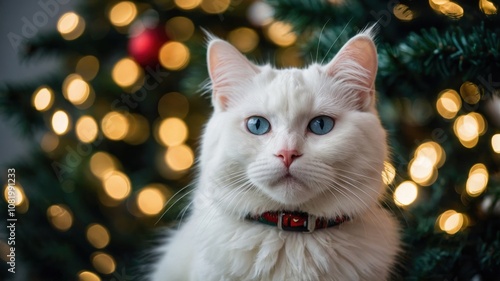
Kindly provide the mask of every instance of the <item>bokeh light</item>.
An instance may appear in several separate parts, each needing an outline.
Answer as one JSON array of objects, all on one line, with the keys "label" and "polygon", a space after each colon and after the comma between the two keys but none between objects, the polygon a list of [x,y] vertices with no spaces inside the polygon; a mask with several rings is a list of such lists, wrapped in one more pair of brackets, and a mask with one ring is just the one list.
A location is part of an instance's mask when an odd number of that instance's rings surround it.
[{"label": "bokeh light", "polygon": [[136,17],[138,13],[136,5],[132,2],[128,1],[123,1],[116,4],[110,9],[109,14],[109,19],[111,23],[115,26],[119,27],[123,27],[129,25]]},{"label": "bokeh light", "polygon": [[437,143],[432,141],[428,141],[423,143],[417,147],[414,154],[415,158],[420,156],[428,158],[431,162],[433,166],[440,167],[443,165],[446,159],[446,154],[443,148]]},{"label": "bokeh light", "polygon": [[42,112],[47,110],[50,109],[54,102],[54,94],[51,88],[46,86],[41,86],[33,93],[32,100],[32,104],[35,108],[37,110]]},{"label": "bokeh light", "polygon": [[144,116],[137,114],[131,114],[128,119],[129,121],[129,129],[126,135],[123,140],[128,143],[134,145],[138,145],[143,143],[149,138],[150,132],[150,127],[148,121]]},{"label": "bokeh light", "polygon": [[429,2],[434,4],[435,5],[431,5],[431,7],[452,19],[459,19],[464,16],[464,11],[462,7],[456,3],[450,1],[436,0],[430,0]]},{"label": "bokeh light", "polygon": [[78,106],[86,102],[90,95],[92,90],[90,85],[78,74],[70,74],[64,80],[62,88],[63,92],[63,96],[73,104]]},{"label": "bokeh light", "polygon": [[168,118],[161,121],[157,129],[156,135],[157,137],[157,141],[165,146],[176,146],[181,144],[187,139],[188,135],[188,128],[183,120],[175,117],[171,117],[173,118]]},{"label": "bokeh light", "polygon": [[80,58],[78,61],[75,68],[75,72],[81,76],[85,81],[89,81],[95,78],[99,70],[99,60],[94,56],[90,55]]},{"label": "bokeh light", "polygon": [[474,112],[470,112],[468,115],[472,117],[476,120],[478,127],[478,132],[479,136],[483,135],[487,130],[487,124],[485,118],[480,113]]},{"label": "bokeh light", "polygon": [[172,92],[166,94],[159,99],[158,104],[158,111],[159,115],[163,118],[172,117],[185,118],[189,111],[189,102],[187,98],[183,95],[177,92]]},{"label": "bokeh light", "polygon": [[293,31],[291,25],[287,23],[279,21],[275,21],[267,27],[267,34],[270,40],[277,45],[282,47],[286,47],[294,44],[297,39],[296,35]]},{"label": "bokeh light", "polygon": [[101,124],[101,128],[104,134],[108,139],[117,141],[122,140],[127,136],[129,129],[129,120],[125,115],[121,113],[116,111],[112,111],[105,115],[102,120]]},{"label": "bokeh light", "polygon": [[109,197],[113,199],[118,201],[123,200],[129,196],[131,189],[131,184],[128,176],[121,172],[117,171],[112,171],[106,176],[103,182],[104,190]]},{"label": "bokeh light", "polygon": [[414,182],[410,181],[404,181],[398,186],[394,192],[394,202],[399,206],[407,206],[413,203],[416,199],[418,195],[418,190],[417,186]]},{"label": "bokeh light", "polygon": [[396,4],[393,9],[393,13],[395,17],[402,21],[410,21],[414,18],[414,14],[413,11],[410,10],[408,6],[400,3],[398,4]]},{"label": "bokeh light", "polygon": [[53,115],[51,121],[52,128],[54,132],[58,135],[62,135],[67,133],[69,131],[71,123],[68,115],[65,111],[61,110],[57,110]]},{"label": "bokeh light", "polygon": [[85,116],[80,117],[76,123],[75,127],[75,131],[78,138],[81,142],[88,143],[92,142],[97,138],[98,134],[98,127],[97,123],[93,117],[88,115],[83,115]]},{"label": "bokeh light", "polygon": [[495,153],[499,153],[500,155],[500,134],[496,134],[492,136],[491,140],[491,144],[492,148]]},{"label": "bokeh light", "polygon": [[455,120],[454,125],[454,130],[455,134],[458,138],[462,145],[467,148],[473,148],[478,143],[479,135],[479,125],[476,119],[469,114],[460,116]]},{"label": "bokeh light", "polygon": [[73,216],[71,212],[67,206],[61,205],[51,205],[47,210],[47,216],[49,221],[52,225],[55,228],[61,231],[66,231],[70,229],[73,223]]},{"label": "bokeh light", "polygon": [[211,14],[217,14],[225,12],[229,7],[231,3],[231,0],[203,0],[201,4],[201,9],[205,12]]},{"label": "bokeh light", "polygon": [[130,58],[123,58],[117,62],[114,66],[112,70],[112,78],[115,83],[121,87],[131,87],[139,83],[142,79],[144,75],[142,69],[135,61]]},{"label": "bokeh light", "polygon": [[459,213],[454,210],[447,210],[440,215],[437,220],[437,223],[440,229],[445,232],[451,235],[455,234],[456,233],[461,229],[467,225],[467,219],[465,215],[461,213]]},{"label": "bokeh light", "polygon": [[190,51],[185,45],[180,42],[171,41],[164,44],[161,48],[159,52],[159,60],[162,66],[163,66],[167,69],[172,70],[178,70],[182,69],[188,65],[190,58]]},{"label": "bokeh light", "polygon": [[101,281],[101,278],[96,274],[92,272],[88,271],[80,271],[78,274],[78,281]]},{"label": "bokeh light", "polygon": [[166,22],[165,26],[167,34],[171,36],[174,40],[183,42],[189,40],[193,34],[195,29],[194,23],[187,17],[178,16],[170,19]]},{"label": "bokeh light", "polygon": [[482,12],[487,15],[493,15],[497,14],[497,8],[492,2],[485,0],[480,0],[479,2],[479,6]]},{"label": "bokeh light", "polygon": [[165,154],[165,161],[170,169],[176,172],[180,172],[184,171],[188,169],[193,165],[194,161],[194,154],[190,147],[186,145],[182,144],[182,145],[170,147],[167,150]]},{"label": "bokeh light", "polygon": [[138,208],[142,213],[146,215],[153,216],[159,214],[163,209],[165,205],[168,198],[164,195],[167,189],[163,185],[157,184],[151,184],[146,186],[138,192],[136,203]]},{"label": "bokeh light", "polygon": [[177,4],[175,5],[181,9],[188,10],[189,10],[193,9],[197,7],[201,4],[202,0],[174,0],[174,3]]},{"label": "bokeh light", "polygon": [[479,102],[481,98],[481,95],[479,87],[475,84],[471,82],[467,81],[461,85],[460,90],[460,94],[464,101],[469,104],[475,104]]},{"label": "bokeh light", "polygon": [[110,240],[110,236],[109,232],[106,227],[100,224],[92,224],[87,227],[86,233],[86,237],[90,244],[94,247],[98,249],[100,249],[104,248],[109,244]]},{"label": "bokeh light", "polygon": [[259,1],[254,1],[249,7],[247,10],[247,16],[249,20],[253,25],[261,27],[271,23],[273,20],[273,15],[274,11],[273,9],[268,3]]},{"label": "bokeh light", "polygon": [[42,137],[40,141],[40,145],[43,151],[44,151],[47,153],[49,153],[53,151],[57,148],[59,144],[59,137],[50,132],[46,132]]},{"label": "bokeh light", "polygon": [[247,53],[253,51],[257,46],[259,42],[259,37],[255,30],[245,27],[241,27],[231,31],[228,35],[228,41],[237,48],[240,52]]},{"label": "bokeh light", "polygon": [[450,119],[454,118],[460,109],[462,105],[460,97],[456,91],[451,89],[446,89],[439,94],[439,97],[436,103],[436,108],[438,112],[443,118]]},{"label": "bokeh light", "polygon": [[85,23],[84,19],[77,14],[73,12],[69,12],[62,15],[59,19],[57,25],[57,29],[63,38],[67,40],[72,40],[76,39],[82,35],[85,29]]},{"label": "bokeh light", "polygon": [[466,191],[468,195],[472,197],[476,197],[483,193],[487,186],[489,177],[489,174],[485,165],[481,163],[479,163],[470,168],[469,176],[466,183]]},{"label": "bokeh light", "polygon": [[91,257],[92,264],[95,269],[99,272],[105,274],[110,274],[114,272],[116,268],[116,263],[114,259],[111,255],[101,252],[95,252]]},{"label": "bokeh light", "polygon": [[117,166],[116,161],[113,156],[106,152],[99,151],[92,155],[89,162],[90,168],[91,171],[93,175],[100,179],[104,179],[108,174],[117,169]]}]

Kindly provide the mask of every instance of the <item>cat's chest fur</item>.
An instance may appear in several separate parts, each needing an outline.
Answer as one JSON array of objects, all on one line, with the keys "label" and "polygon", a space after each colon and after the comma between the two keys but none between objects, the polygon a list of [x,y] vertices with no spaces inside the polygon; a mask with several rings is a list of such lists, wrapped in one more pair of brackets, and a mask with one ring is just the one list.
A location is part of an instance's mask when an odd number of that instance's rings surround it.
[{"label": "cat's chest fur", "polygon": [[[323,281],[334,280],[386,280],[390,271],[389,267],[399,244],[394,222],[389,214],[381,208],[374,207],[373,211],[351,221],[332,228],[317,230],[311,233],[284,232],[274,227],[243,220],[233,220],[221,213],[195,211],[191,220],[176,235],[176,244],[165,250],[183,253],[160,263],[164,275],[153,280],[202,280],[206,281],[237,280],[279,280],[296,281],[319,280]],[[209,216],[211,223],[206,223]]]}]

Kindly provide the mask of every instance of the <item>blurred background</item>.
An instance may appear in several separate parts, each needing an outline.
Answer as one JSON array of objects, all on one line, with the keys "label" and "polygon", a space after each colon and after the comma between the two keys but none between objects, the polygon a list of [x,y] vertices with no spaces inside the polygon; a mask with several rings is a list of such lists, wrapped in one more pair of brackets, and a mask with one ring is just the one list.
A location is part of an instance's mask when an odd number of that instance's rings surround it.
[{"label": "blurred background", "polygon": [[379,114],[388,133],[391,152],[381,176],[388,188],[382,203],[401,221],[405,250],[395,271],[394,280],[500,280],[500,30],[497,0],[456,1],[272,0],[178,0],[100,1],[42,0],[24,4],[0,2],[1,57],[0,80],[0,177],[2,184],[0,235],[0,280],[143,280],[160,228],[172,226],[189,211],[187,207],[201,130],[211,111],[210,98],[202,89],[208,78],[205,60],[206,30],[230,42],[253,61],[272,64],[279,68],[304,66],[310,63],[328,61],[348,39],[370,24],[378,24],[379,71],[377,81]]}]

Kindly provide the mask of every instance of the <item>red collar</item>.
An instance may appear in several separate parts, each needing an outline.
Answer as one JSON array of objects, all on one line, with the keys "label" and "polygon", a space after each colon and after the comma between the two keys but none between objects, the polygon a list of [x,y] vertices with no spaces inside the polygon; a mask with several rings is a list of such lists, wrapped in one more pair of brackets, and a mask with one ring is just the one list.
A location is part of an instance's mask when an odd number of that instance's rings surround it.
[{"label": "red collar", "polygon": [[287,211],[275,211],[271,212],[265,212],[259,215],[248,215],[245,219],[256,221],[265,224],[278,227],[279,229],[287,231],[312,233],[316,229],[322,229],[339,225],[351,219],[348,216],[344,215],[333,218],[328,218],[316,217],[305,212]]}]

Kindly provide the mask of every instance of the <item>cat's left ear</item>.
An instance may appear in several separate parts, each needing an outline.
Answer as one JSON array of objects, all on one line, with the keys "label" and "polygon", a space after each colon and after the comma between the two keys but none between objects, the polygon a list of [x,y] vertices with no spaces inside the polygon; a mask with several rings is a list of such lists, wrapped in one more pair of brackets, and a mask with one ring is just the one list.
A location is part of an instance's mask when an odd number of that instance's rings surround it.
[{"label": "cat's left ear", "polygon": [[247,81],[257,74],[259,71],[258,67],[252,63],[237,50],[237,49],[227,42],[219,39],[212,39],[208,46],[207,57],[208,69],[211,80],[212,90],[212,102],[215,109],[224,111],[230,102],[241,90],[234,88],[237,86]]},{"label": "cat's left ear", "polygon": [[348,41],[337,54],[323,69],[332,78],[342,82],[348,90],[349,94],[355,95],[355,99],[356,105],[360,110],[365,111],[371,110],[375,103],[375,81],[378,64],[376,47],[372,39],[371,30],[369,30],[357,35]]}]

